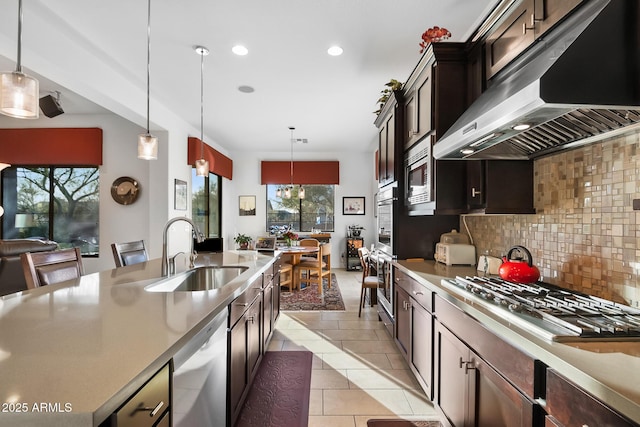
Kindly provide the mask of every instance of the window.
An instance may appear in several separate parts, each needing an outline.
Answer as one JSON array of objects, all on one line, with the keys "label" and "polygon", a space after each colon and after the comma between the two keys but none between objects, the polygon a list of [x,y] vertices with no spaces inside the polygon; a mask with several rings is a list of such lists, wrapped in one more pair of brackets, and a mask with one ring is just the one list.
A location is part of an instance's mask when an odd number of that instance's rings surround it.
[{"label": "window", "polygon": [[216,237],[220,237],[222,209],[221,204],[221,194],[222,180],[221,176],[210,173],[208,177],[201,177],[196,175],[195,168],[192,168],[192,219],[206,238]]},{"label": "window", "polygon": [[308,232],[312,229],[318,229],[322,231],[334,231],[334,185],[305,185],[305,199],[298,199],[299,186],[295,186],[290,199],[276,196],[276,192],[280,185],[268,184],[266,188],[267,192],[267,219],[266,228],[268,232],[274,226],[292,225],[294,231]]},{"label": "window", "polygon": [[4,170],[2,174],[2,205],[5,211],[2,221],[2,235],[4,239],[17,238],[34,238],[49,239],[57,242],[61,248],[80,247],[83,256],[99,256],[99,171],[97,167],[27,167],[13,166]]}]

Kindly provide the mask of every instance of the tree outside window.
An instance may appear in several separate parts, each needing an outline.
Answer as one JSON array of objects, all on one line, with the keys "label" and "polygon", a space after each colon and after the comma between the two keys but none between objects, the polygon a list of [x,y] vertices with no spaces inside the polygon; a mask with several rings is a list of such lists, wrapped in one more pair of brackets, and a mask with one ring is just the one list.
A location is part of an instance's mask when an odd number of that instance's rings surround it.
[{"label": "tree outside window", "polygon": [[55,240],[61,248],[80,247],[82,254],[86,256],[99,256],[99,169],[95,167],[26,167],[14,166],[3,171],[2,186],[2,196],[5,213],[3,219],[2,238],[37,238]]},{"label": "tree outside window", "polygon": [[276,197],[276,192],[280,185],[266,184],[267,194],[267,213],[266,230],[271,231],[273,227],[292,226],[293,231],[309,232],[313,229],[324,231],[334,231],[334,196],[335,192],[334,185],[305,185],[305,199],[298,199],[299,186],[293,186],[292,198]]}]

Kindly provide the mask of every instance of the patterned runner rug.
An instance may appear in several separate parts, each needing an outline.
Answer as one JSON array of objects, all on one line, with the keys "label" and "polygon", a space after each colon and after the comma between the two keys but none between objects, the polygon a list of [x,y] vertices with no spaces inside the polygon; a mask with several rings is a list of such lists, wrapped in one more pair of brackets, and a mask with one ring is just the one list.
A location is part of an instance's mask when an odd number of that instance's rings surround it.
[{"label": "patterned runner rug", "polygon": [[323,293],[319,294],[317,284],[309,285],[300,290],[294,290],[289,293],[287,288],[282,288],[280,298],[281,306],[281,310],[286,311],[301,311],[324,310],[345,310],[344,304],[335,274],[331,273],[331,288],[328,287],[328,281],[325,277],[323,281]]},{"label": "patterned runner rug", "polygon": [[237,421],[236,427],[306,427],[308,423],[311,378],[313,353],[308,351],[284,351],[280,352],[266,352],[257,373]]}]

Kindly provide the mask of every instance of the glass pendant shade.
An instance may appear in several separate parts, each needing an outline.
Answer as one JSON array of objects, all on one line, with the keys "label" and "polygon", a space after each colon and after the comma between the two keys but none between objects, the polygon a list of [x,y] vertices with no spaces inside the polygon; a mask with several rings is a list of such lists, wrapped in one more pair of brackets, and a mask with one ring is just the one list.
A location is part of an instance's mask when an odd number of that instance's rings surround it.
[{"label": "glass pendant shade", "polygon": [[18,71],[0,73],[0,112],[5,115],[16,118],[37,119],[39,116],[39,81],[30,76]]},{"label": "glass pendant shade", "polygon": [[286,187],[284,192],[284,196],[286,199],[290,199],[292,196],[292,192],[290,187]]},{"label": "glass pendant shade", "polygon": [[147,133],[139,135],[138,140],[138,158],[145,160],[157,160],[158,144],[158,139],[154,136],[147,132]]},{"label": "glass pendant shade", "polygon": [[298,194],[299,199],[305,199],[305,191],[304,187],[300,186]]},{"label": "glass pendant shade", "polygon": [[277,187],[279,188],[276,191],[276,197],[281,198],[282,196],[282,191],[281,187]]},{"label": "glass pendant shade", "polygon": [[205,177],[209,175],[209,163],[207,160],[203,159],[199,159],[195,161],[196,176],[200,176]]}]

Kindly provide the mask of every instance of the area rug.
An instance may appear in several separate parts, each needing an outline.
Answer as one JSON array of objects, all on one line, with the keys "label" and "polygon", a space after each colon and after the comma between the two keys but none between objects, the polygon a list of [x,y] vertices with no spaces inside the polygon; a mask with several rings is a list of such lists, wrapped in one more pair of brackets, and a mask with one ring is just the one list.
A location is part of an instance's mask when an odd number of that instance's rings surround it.
[{"label": "area rug", "polygon": [[442,424],[438,421],[414,421],[398,419],[369,419],[367,422],[367,427],[442,427]]},{"label": "area rug", "polygon": [[331,288],[328,287],[328,278],[323,278],[323,293],[319,294],[317,285],[313,284],[305,287],[300,290],[294,290],[290,292],[284,288],[281,290],[280,301],[281,305],[280,309],[284,311],[304,311],[327,310],[345,310],[345,307],[335,274],[331,273]]},{"label": "area rug", "polygon": [[284,351],[280,352],[266,352],[246,399],[235,427],[302,427],[308,425],[310,390],[313,354],[308,351]]}]

